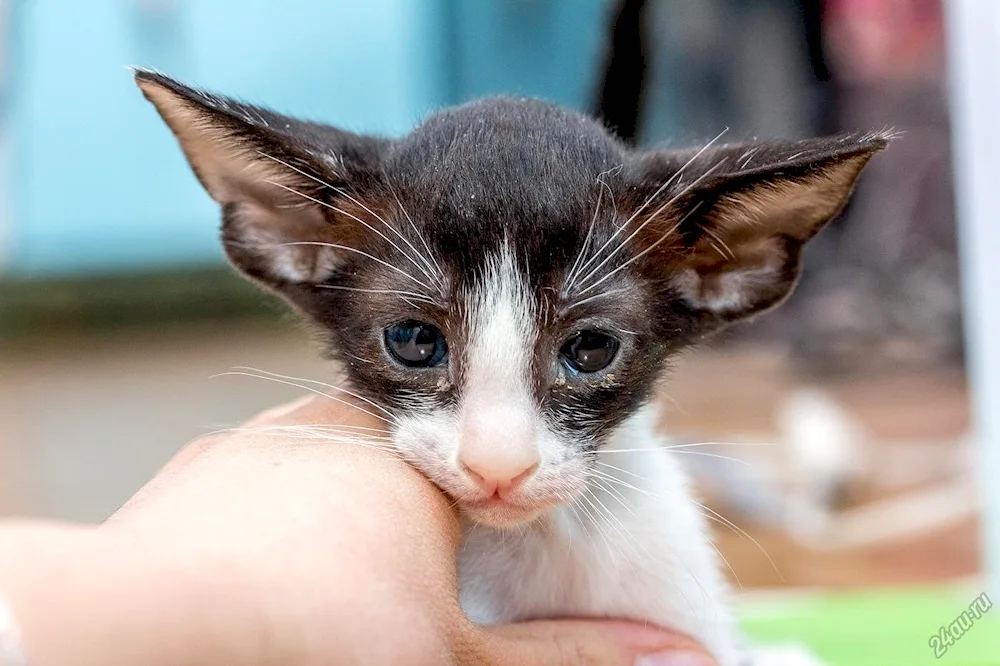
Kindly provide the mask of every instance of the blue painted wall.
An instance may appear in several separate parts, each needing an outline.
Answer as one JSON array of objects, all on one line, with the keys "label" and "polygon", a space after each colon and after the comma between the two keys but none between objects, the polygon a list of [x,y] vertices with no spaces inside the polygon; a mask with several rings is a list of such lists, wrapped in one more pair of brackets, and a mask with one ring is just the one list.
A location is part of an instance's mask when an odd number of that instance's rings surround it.
[{"label": "blue painted wall", "polygon": [[584,110],[589,109],[598,84],[604,45],[607,2],[603,0],[490,0],[484,1],[452,0],[452,18],[455,27],[453,39],[453,64],[457,95],[460,101],[490,94],[505,93],[539,97]]},{"label": "blue painted wall", "polygon": [[79,274],[221,261],[217,240],[217,209],[191,174],[169,132],[132,84],[126,64],[154,67],[182,79],[282,111],[340,125],[352,130],[395,135],[405,132],[432,108],[495,91],[538,95],[576,106],[586,106],[596,75],[605,0],[288,0],[241,0],[238,5],[227,0],[91,0],[85,2],[13,0],[14,10],[3,47],[12,72],[5,95],[9,151],[7,249],[0,270],[22,275]]}]

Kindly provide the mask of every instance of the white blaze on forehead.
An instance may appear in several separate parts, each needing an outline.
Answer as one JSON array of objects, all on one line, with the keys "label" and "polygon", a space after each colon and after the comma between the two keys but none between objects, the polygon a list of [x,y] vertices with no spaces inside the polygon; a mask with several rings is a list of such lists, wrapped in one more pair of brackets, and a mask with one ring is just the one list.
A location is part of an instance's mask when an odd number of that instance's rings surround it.
[{"label": "white blaze on forehead", "polygon": [[527,398],[531,404],[531,363],[536,335],[533,303],[525,280],[518,268],[509,248],[504,246],[498,254],[488,259],[482,280],[468,296],[468,341],[465,353],[465,393],[466,397],[485,392],[495,398]]},{"label": "white blaze on forehead", "polygon": [[532,391],[532,361],[537,334],[530,290],[509,249],[504,247],[498,254],[488,259],[482,280],[467,296],[468,328],[461,397],[461,448],[463,461],[472,466],[471,459],[486,467],[507,468],[538,457],[538,415]]}]

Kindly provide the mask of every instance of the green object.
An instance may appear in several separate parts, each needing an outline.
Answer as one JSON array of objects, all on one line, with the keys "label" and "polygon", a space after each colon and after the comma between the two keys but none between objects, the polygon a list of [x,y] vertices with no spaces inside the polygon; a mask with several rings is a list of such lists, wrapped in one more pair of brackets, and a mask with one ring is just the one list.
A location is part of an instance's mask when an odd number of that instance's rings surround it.
[{"label": "green object", "polygon": [[266,294],[224,265],[196,268],[64,278],[22,279],[0,277],[0,344],[7,345],[16,340],[33,341],[41,335],[93,333],[104,333],[135,326],[159,326],[198,322],[235,322],[254,321],[278,322],[289,318],[286,310],[275,297]]},{"label": "green object", "polygon": [[[747,635],[757,645],[797,643],[806,646],[827,666],[922,666],[926,665],[971,666],[1000,666],[1000,603],[994,605],[962,630],[959,638],[944,642],[944,653],[936,656],[931,644],[932,637],[949,628],[962,612],[975,605],[983,591],[974,589],[925,588],[918,589],[791,595],[772,598],[750,598],[741,608],[741,620]],[[978,602],[981,608],[988,597],[984,598]]]}]

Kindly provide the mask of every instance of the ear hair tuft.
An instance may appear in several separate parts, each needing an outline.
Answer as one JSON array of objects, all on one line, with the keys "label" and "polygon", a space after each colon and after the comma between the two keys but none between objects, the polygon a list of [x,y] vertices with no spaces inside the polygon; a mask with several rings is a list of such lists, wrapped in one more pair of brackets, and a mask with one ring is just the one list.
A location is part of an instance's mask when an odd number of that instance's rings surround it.
[{"label": "ear hair tuft", "polygon": [[652,270],[666,272],[679,297],[709,328],[759,313],[781,302],[792,290],[799,274],[802,246],[814,236],[844,207],[866,163],[898,134],[887,130],[792,142],[769,142],[713,147],[699,151],[659,151],[640,156],[640,169],[647,190],[676,176],[683,167],[687,185],[661,195],[676,206],[645,236],[644,243],[673,231],[673,239],[656,256]]}]

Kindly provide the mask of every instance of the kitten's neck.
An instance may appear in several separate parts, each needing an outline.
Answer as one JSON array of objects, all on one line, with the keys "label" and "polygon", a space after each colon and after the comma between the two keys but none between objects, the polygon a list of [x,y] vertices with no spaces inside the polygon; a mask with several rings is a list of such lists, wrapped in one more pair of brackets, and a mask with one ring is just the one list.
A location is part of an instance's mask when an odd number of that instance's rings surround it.
[{"label": "kitten's neck", "polygon": [[650,621],[682,631],[702,641],[727,665],[736,663],[731,621],[725,606],[726,586],[717,569],[716,557],[700,507],[691,496],[685,474],[656,434],[656,411],[647,407],[628,419],[612,435],[597,458],[599,473],[593,476],[584,494],[576,502],[551,509],[527,527],[503,530],[468,524],[459,558],[462,605],[477,622],[492,623],[572,615],[627,618]]}]

